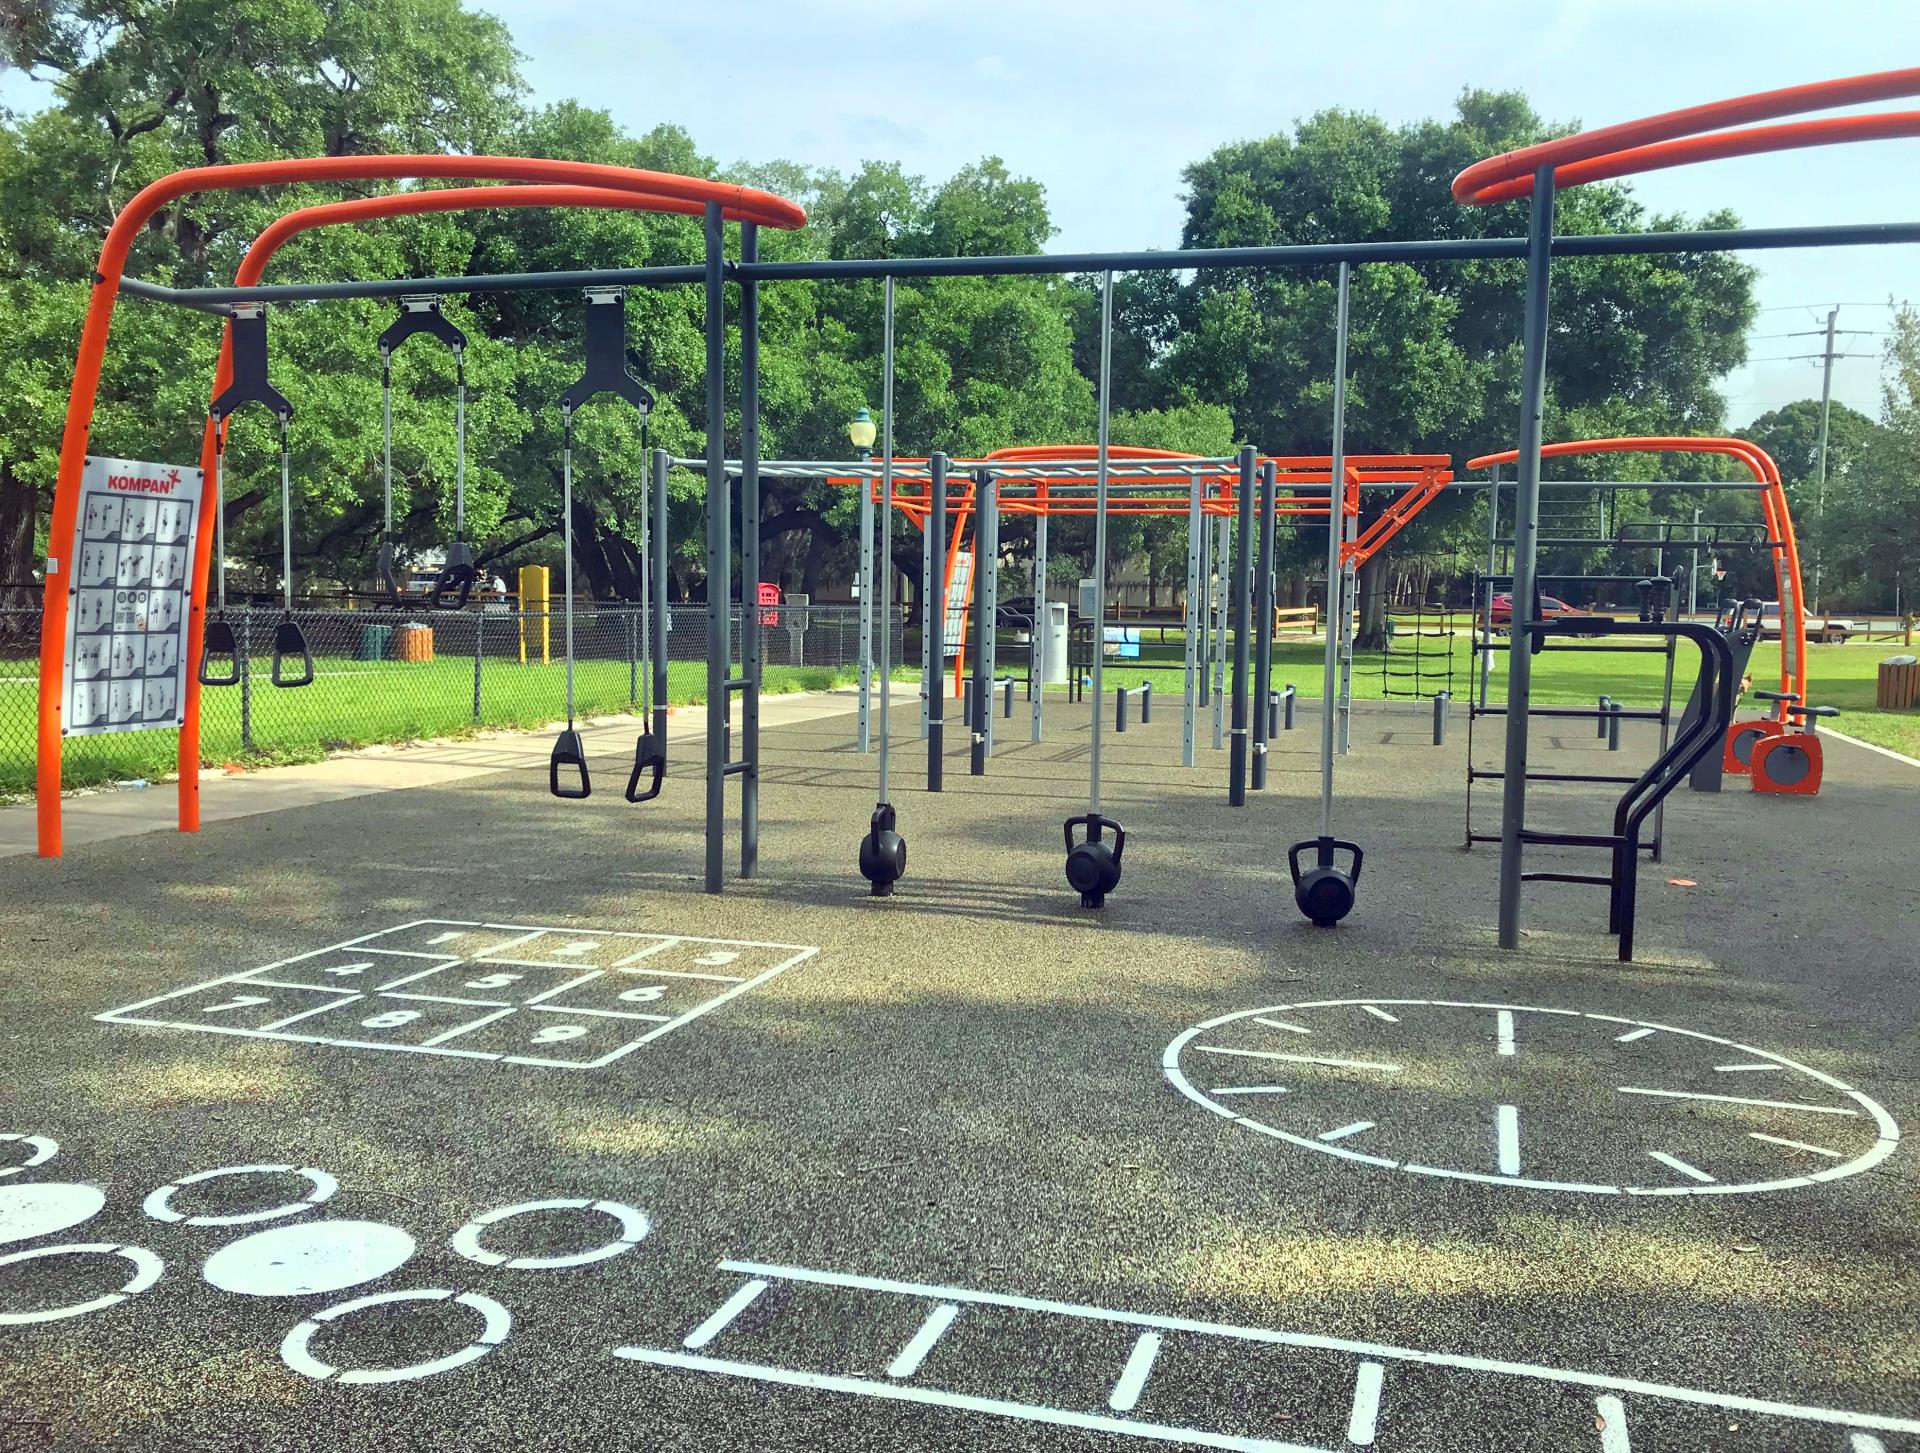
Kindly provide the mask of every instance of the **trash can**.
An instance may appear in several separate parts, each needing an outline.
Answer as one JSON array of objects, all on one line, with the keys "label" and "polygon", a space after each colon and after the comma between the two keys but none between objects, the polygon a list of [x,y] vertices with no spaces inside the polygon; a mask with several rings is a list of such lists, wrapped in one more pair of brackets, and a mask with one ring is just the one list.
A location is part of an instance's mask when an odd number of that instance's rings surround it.
[{"label": "trash can", "polygon": [[395,632],[393,643],[394,659],[407,662],[430,663],[434,658],[434,641],[432,628],[422,623],[412,622],[399,626]]},{"label": "trash can", "polygon": [[1882,661],[1878,667],[1876,704],[1879,709],[1892,710],[1908,710],[1920,705],[1920,662],[1911,654],[1892,657]]},{"label": "trash can", "polygon": [[368,624],[361,629],[356,659],[362,661],[377,661],[386,659],[390,648],[393,629],[388,625]]}]

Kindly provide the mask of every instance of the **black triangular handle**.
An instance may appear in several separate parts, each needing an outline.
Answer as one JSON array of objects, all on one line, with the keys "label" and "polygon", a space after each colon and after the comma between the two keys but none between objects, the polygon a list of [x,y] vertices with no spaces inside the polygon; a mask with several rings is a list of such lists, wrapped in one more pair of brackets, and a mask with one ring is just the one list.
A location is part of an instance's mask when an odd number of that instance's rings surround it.
[{"label": "black triangular handle", "polygon": [[[591,796],[591,782],[584,751],[584,744],[578,731],[570,726],[557,737],[550,757],[549,782],[551,795],[566,800],[582,800]],[[562,772],[577,772],[578,787],[562,782]]]},{"label": "black triangular handle", "polygon": [[[230,623],[221,619],[207,622],[204,629],[202,651],[197,676],[199,683],[204,686],[229,686],[239,684],[240,670],[237,635]],[[217,672],[211,664],[217,659],[226,659],[229,669]]]},{"label": "black triangular handle", "polygon": [[[274,687],[295,688],[311,684],[315,678],[314,662],[303,633],[297,623],[290,616],[282,619],[276,627],[273,643],[271,680]],[[296,661],[300,667],[298,675],[287,674],[286,667]]]},{"label": "black triangular handle", "polygon": [[666,759],[665,752],[658,739],[650,732],[642,732],[638,738],[634,766],[625,791],[626,800],[631,803],[642,803],[656,798],[662,789]]}]

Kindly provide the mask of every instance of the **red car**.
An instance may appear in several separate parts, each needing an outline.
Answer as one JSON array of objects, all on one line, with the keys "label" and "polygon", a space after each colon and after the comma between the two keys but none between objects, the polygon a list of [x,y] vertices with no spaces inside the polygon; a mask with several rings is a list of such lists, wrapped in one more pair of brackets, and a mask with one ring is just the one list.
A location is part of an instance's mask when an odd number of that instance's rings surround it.
[{"label": "red car", "polygon": [[[1492,596],[1486,627],[1495,635],[1510,632],[1514,597],[1509,591]],[[1554,597],[1542,596],[1540,600],[1541,619],[1552,619],[1587,616],[1593,613],[1572,606]]]}]

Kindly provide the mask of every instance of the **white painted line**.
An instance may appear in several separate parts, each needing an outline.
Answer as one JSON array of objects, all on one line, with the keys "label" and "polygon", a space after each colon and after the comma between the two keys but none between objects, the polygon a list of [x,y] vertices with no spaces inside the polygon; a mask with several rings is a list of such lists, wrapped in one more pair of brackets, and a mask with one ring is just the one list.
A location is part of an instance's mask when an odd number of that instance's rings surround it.
[{"label": "white painted line", "polygon": [[1771,1063],[1738,1063],[1714,1066],[1715,1071],[1720,1073],[1739,1072],[1779,1072],[1784,1066]]},{"label": "white painted line", "polygon": [[1490,1184],[1515,1185],[1533,1189],[1553,1190],[1595,1194],[1621,1194],[1623,1189],[1616,1185],[1561,1182],[1530,1177],[1499,1175],[1425,1166],[1417,1163],[1409,1162],[1397,1167],[1411,1173]]},{"label": "white painted line", "polygon": [[1136,1341],[1109,1398],[1109,1406],[1119,1412],[1130,1412],[1136,1407],[1157,1356],[1162,1340],[1159,1334],[1152,1332],[1143,1332]]},{"label": "white painted line", "polygon": [[436,1003],[487,1008],[515,1007],[509,1001],[401,991],[382,991],[376,997],[380,999],[398,999],[420,1003]]},{"label": "white painted line", "polygon": [[1850,1453],[1886,1453],[1885,1444],[1878,1438],[1868,1433],[1855,1433],[1850,1440]]},{"label": "white painted line", "polygon": [[601,1018],[647,1021],[660,1023],[669,1022],[673,1016],[635,1011],[619,1011],[577,1006],[544,1004],[530,1001],[521,1007],[550,1014],[587,1016]]},{"label": "white painted line", "polygon": [[1670,1154],[1656,1150],[1649,1150],[1648,1154],[1651,1158],[1688,1177],[1699,1183],[1712,1184],[1717,1183],[1717,1178],[1698,1168]]},{"label": "white painted line", "polygon": [[0,1142],[19,1142],[29,1147],[32,1152],[26,1160],[17,1165],[0,1168],[0,1177],[17,1174],[26,1169],[44,1164],[58,1154],[59,1148],[58,1143],[44,1136],[13,1133],[0,1134]]},{"label": "white painted line", "polygon": [[707,1345],[766,1290],[768,1281],[756,1278],[740,1286],[726,1302],[683,1339],[683,1346],[697,1350]]},{"label": "white painted line", "polygon": [[1616,1043],[1627,1043],[1634,1042],[1652,1034],[1656,1031],[1649,1027],[1642,1027],[1614,1037]]},{"label": "white painted line", "polygon": [[1920,760],[1897,751],[1861,739],[1836,730],[1830,727],[1822,726],[1820,734],[1886,757],[1910,766],[1920,767]]},{"label": "white painted line", "polygon": [[1397,1017],[1372,1004],[1364,1004],[1360,1006],[1364,1012],[1384,1021],[1394,1023],[1400,1022]]},{"label": "white painted line", "polygon": [[1371,1070],[1387,1073],[1399,1073],[1401,1066],[1387,1063],[1294,1055],[1275,1052],[1248,1050],[1203,1045],[1196,1047],[1204,1052],[1274,1060],[1278,1061],[1329,1067]]},{"label": "white painted line", "polygon": [[1375,1122],[1363,1120],[1321,1133],[1317,1138],[1325,1143],[1340,1140],[1361,1132],[1375,1128]]},{"label": "white painted line", "polygon": [[662,951],[683,941],[675,936],[668,936],[625,958],[616,961],[611,967],[615,969],[619,969]]},{"label": "white painted line", "polygon": [[447,943],[457,938],[464,936],[464,930],[451,930],[443,932],[426,941],[430,946]]},{"label": "white painted line", "polygon": [[634,1050],[673,1031],[813,957],[820,951],[816,948],[810,947],[798,951],[795,955],[752,978],[741,982],[655,1029],[611,1054],[590,1063],[589,1067],[597,1068],[613,1062]]},{"label": "white painted line", "polygon": [[1496,1129],[1498,1168],[1503,1176],[1518,1176],[1520,1172],[1517,1107],[1503,1104],[1496,1108]]},{"label": "white painted line", "polygon": [[1799,1102],[1778,1101],[1698,1092],[1682,1092],[1659,1089],[1619,1086],[1619,1093],[1682,1099],[1692,1099],[1847,1116],[1857,1116],[1859,1112],[1849,1108],[1808,1104]]},{"label": "white painted line", "polygon": [[[514,1270],[542,1270],[574,1267],[603,1261],[630,1249],[650,1232],[650,1221],[644,1213],[623,1203],[575,1198],[560,1198],[514,1204],[497,1208],[468,1221],[449,1241],[450,1248],[460,1255],[483,1266],[496,1266]],[[480,1243],[480,1233],[488,1227],[520,1215],[553,1210],[584,1210],[603,1214],[619,1222],[620,1234],[616,1238],[586,1251],[556,1256],[526,1256],[508,1257],[486,1250]]]},{"label": "white painted line", "polygon": [[1608,1394],[1596,1398],[1596,1420],[1599,1429],[1601,1453],[1632,1453],[1623,1402],[1618,1396]]},{"label": "white painted line", "polygon": [[1502,1056],[1511,1056],[1515,1055],[1514,1032],[1514,1020],[1512,1010],[1497,1010],[1496,1019],[1498,1046],[1498,1054]]},{"label": "white painted line", "polygon": [[1835,1159],[1843,1159],[1843,1152],[1799,1141],[1776,1136],[1760,1132],[1749,1132],[1750,1138],[1787,1147],[1806,1151]]},{"label": "white painted line", "polygon": [[603,976],[603,971],[595,969],[569,980],[553,988],[523,1001],[525,1006],[533,1006],[575,987],[590,982]]},{"label": "white painted line", "polygon": [[1275,1094],[1287,1093],[1287,1087],[1278,1085],[1257,1085],[1253,1086],[1221,1087],[1213,1089],[1210,1093],[1221,1095]]},{"label": "white painted line", "polygon": [[1311,1028],[1265,1017],[1256,1016],[1253,1021],[1267,1027],[1303,1035],[1312,1033]]},{"label": "white painted line", "polygon": [[936,1306],[929,1314],[919,1329],[885,1371],[888,1377],[902,1379],[913,1377],[927,1356],[961,1310],[957,1303],[947,1302]]},{"label": "white painted line", "polygon": [[29,1325],[77,1317],[108,1308],[151,1287],[162,1276],[163,1264],[159,1257],[144,1248],[112,1243],[76,1243],[35,1248],[0,1256],[0,1267],[49,1257],[98,1254],[118,1256],[132,1264],[134,1271],[122,1288],[79,1303],[24,1312],[0,1313],[0,1326]]},{"label": "white painted line", "polygon": [[[290,1331],[281,1346],[282,1359],[290,1369],[319,1381],[333,1380],[340,1385],[374,1385],[410,1381],[450,1371],[484,1357],[507,1336],[511,1326],[510,1314],[500,1304],[481,1294],[440,1289],[393,1291],[371,1295],[321,1309]],[[479,1313],[484,1321],[480,1335],[464,1347],[443,1357],[397,1368],[343,1370],[320,1361],[309,1352],[310,1340],[323,1324],[370,1307],[417,1301],[450,1301]]]},{"label": "white painted line", "polygon": [[342,1006],[364,997],[356,994],[348,995],[286,1017],[260,1027],[259,1033],[271,1033],[282,1029],[289,1025]]},{"label": "white painted line", "polygon": [[508,1016],[517,1011],[510,1007],[503,1008],[474,1020],[462,1024],[422,1041],[420,1047],[429,1048],[434,1047],[474,1029]]},{"label": "white painted line", "polygon": [[[215,1168],[187,1175],[150,1193],[143,1203],[143,1211],[150,1219],[196,1227],[246,1225],[304,1212],[326,1202],[340,1187],[332,1175],[311,1167],[299,1167],[289,1164],[249,1164]],[[302,1200],[247,1212],[216,1216],[208,1215],[190,1216],[171,1208],[171,1198],[186,1186],[229,1176],[283,1174],[299,1175],[309,1181],[310,1190]]]},{"label": "white painted line", "polygon": [[1371,1446],[1375,1439],[1379,1407],[1384,1377],[1384,1366],[1377,1361],[1367,1360],[1359,1363],[1347,1433],[1348,1442],[1358,1446]]},{"label": "white painted line", "polygon": [[898,1383],[882,1383],[863,1378],[817,1373],[684,1354],[641,1347],[619,1347],[613,1353],[619,1358],[657,1366],[708,1372],[783,1385],[934,1406],[1056,1426],[1110,1433],[1239,1453],[1325,1453],[1320,1449],[1292,1442],[1257,1439],[957,1393]]},{"label": "white painted line", "polygon": [[[848,1289],[898,1294],[928,1301],[952,1301],[1058,1315],[1097,1323],[1222,1337],[1249,1343],[1343,1353],[1366,1358],[1528,1378],[1625,1395],[1655,1397],[1686,1404],[1757,1414],[1773,1415],[1872,1431],[1920,1434],[1920,1418],[1850,1411],[1679,1387],[1636,1379],[1340,1338],[1145,1313],[1122,1312],[1040,1298],[729,1259],[717,1264],[726,1273]],[[684,1366],[704,1361],[628,1347],[615,1354],[637,1360]],[[1297,1449],[1299,1445],[1229,1442],[1207,1446]],[[811,1374],[782,1374],[776,1379],[809,1378]],[[1143,1425],[1126,1422],[1118,1428],[1129,1432]]]}]

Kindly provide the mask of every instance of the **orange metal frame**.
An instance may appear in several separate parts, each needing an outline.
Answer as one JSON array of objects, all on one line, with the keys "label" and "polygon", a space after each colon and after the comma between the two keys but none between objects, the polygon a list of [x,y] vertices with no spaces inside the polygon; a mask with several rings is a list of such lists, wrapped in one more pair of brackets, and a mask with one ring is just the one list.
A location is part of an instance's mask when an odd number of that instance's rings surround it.
[{"label": "orange metal frame", "polygon": [[[307,228],[371,217],[494,206],[592,206],[696,214],[717,203],[725,219],[788,229],[804,226],[805,212],[799,205],[760,190],[697,178],[596,164],[535,158],[402,155],[294,160],[187,169],[162,178],[135,195],[117,216],[103,244],[79,347],[66,417],[52,515],[41,641],[36,790],[38,852],[47,858],[62,854],[61,763],[65,640],[73,563],[64,551],[73,534],[99,379],[119,286],[132,243],[154,212],[186,194],[300,182],[421,178],[554,184],[542,187],[490,187],[425,191],[298,209],[272,223],[250,248],[237,280],[243,286],[256,281],[275,250]],[[204,641],[205,587],[213,534],[202,523],[191,574],[191,602],[186,628],[189,688],[183,704],[178,801],[180,831],[199,830],[199,660]],[[222,344],[214,395],[231,379],[230,335]],[[203,435],[202,462],[209,475],[218,438],[210,420]]]},{"label": "orange metal frame", "polygon": [[[1776,464],[1761,447],[1739,438],[1650,436],[1561,442],[1542,446],[1542,459],[1604,453],[1684,453],[1720,455],[1741,460],[1761,485],[1760,500],[1774,565],[1777,598],[1782,601],[1780,690],[1806,700],[1805,606],[1798,549],[1784,485]],[[1519,458],[1516,449],[1469,459],[1468,470],[1513,463]],[[1788,719],[1783,704],[1775,708],[1774,718],[1784,724]],[[1793,602],[1793,621],[1786,620],[1786,601]]]}]

